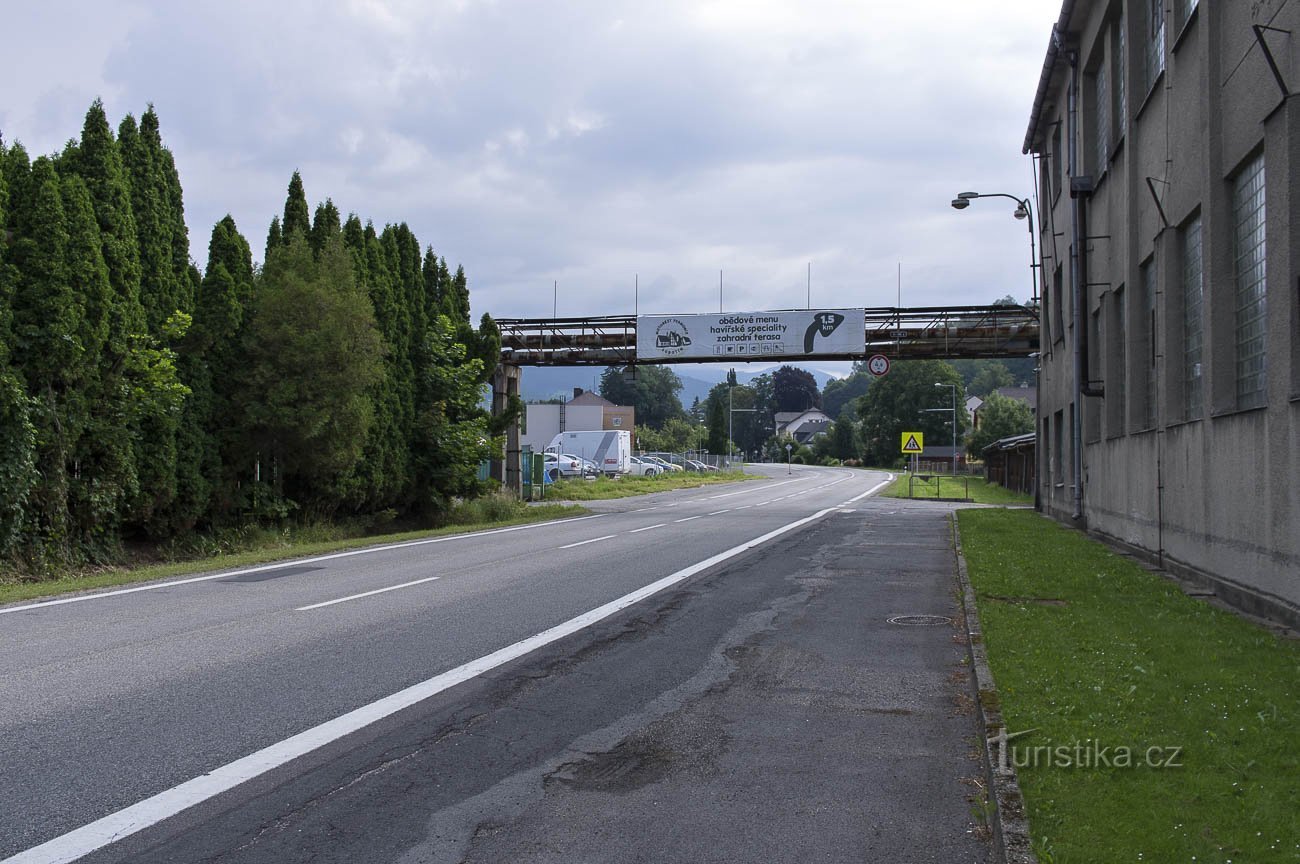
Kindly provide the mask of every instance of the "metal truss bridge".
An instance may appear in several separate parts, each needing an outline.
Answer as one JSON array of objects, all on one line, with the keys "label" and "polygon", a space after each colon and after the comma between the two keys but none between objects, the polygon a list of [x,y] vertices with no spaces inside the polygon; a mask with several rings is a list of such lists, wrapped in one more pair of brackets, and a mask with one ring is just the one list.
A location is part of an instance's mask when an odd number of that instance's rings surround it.
[{"label": "metal truss bridge", "polygon": [[[862,354],[815,355],[817,360],[860,360],[878,353],[893,359],[970,359],[1027,357],[1039,351],[1039,320],[1036,306],[994,305],[902,308],[866,308],[863,323],[866,347]],[[738,363],[760,361],[814,359],[731,355],[703,358],[637,360],[636,316],[589,317],[497,320],[502,336],[501,365],[506,366],[624,365],[715,362]]]}]

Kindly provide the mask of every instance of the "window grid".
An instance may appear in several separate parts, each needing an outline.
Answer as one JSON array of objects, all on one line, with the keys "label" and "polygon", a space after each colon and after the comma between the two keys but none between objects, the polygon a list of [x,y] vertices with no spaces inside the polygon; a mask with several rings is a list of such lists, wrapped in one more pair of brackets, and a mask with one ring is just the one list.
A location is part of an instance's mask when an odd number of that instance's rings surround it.
[{"label": "window grid", "polygon": [[1126,80],[1127,60],[1126,29],[1124,17],[1122,15],[1116,19],[1117,37],[1116,64],[1115,84],[1116,88],[1117,120],[1119,134],[1123,136],[1127,127],[1127,103]]},{"label": "window grid", "polygon": [[1182,278],[1183,300],[1183,359],[1184,417],[1189,420],[1199,418],[1203,411],[1202,364],[1203,328],[1203,275],[1201,218],[1198,214],[1183,230],[1182,246],[1183,256]]},{"label": "window grid", "polygon": [[1143,330],[1146,373],[1143,416],[1146,428],[1154,427],[1156,420],[1157,385],[1156,378],[1156,347],[1155,316],[1157,281],[1156,261],[1152,258],[1141,266],[1141,278],[1144,319],[1142,323]]},{"label": "window grid", "polygon": [[1263,154],[1259,154],[1243,169],[1234,182],[1233,195],[1234,244],[1236,304],[1236,392],[1238,409],[1264,405],[1266,364],[1265,198]]},{"label": "window grid", "polygon": [[1106,65],[1103,61],[1097,68],[1095,80],[1096,132],[1096,147],[1095,156],[1098,176],[1106,169],[1109,159],[1110,136],[1109,97]]},{"label": "window grid", "polygon": [[1147,7],[1146,85],[1148,90],[1153,86],[1157,78],[1165,69],[1165,33],[1163,7],[1163,0],[1148,0]]}]

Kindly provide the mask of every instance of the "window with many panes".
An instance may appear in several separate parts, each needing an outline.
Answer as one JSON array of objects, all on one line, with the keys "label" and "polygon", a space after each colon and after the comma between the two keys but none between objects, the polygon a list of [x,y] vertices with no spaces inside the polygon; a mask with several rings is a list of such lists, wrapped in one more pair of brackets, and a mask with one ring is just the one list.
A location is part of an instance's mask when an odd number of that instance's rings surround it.
[{"label": "window with many panes", "polygon": [[1121,14],[1116,20],[1115,81],[1116,101],[1116,113],[1117,135],[1122,138],[1125,133],[1127,126],[1127,94],[1126,87],[1127,65],[1127,44],[1126,23],[1124,18]]},{"label": "window with many panes", "polygon": [[1144,428],[1153,428],[1156,422],[1157,385],[1156,378],[1156,339],[1155,320],[1157,281],[1157,271],[1155,257],[1140,265],[1141,285],[1142,318],[1140,322],[1142,342],[1142,359],[1146,374],[1143,397],[1143,411],[1141,415]]},{"label": "window with many panes", "polygon": [[1096,166],[1094,174],[1099,176],[1106,169],[1109,159],[1111,135],[1110,114],[1110,98],[1106,64],[1104,60],[1098,65],[1093,79],[1095,115],[1095,132],[1094,155]]},{"label": "window with many panes", "polygon": [[1063,272],[1059,264],[1054,270],[1053,274],[1051,303],[1053,308],[1052,313],[1053,341],[1061,341],[1064,337],[1064,319]]},{"label": "window with many panes", "polygon": [[1203,279],[1201,218],[1199,213],[1181,229],[1182,284],[1183,332],[1183,357],[1182,370],[1184,418],[1189,420],[1199,418],[1203,410],[1202,354],[1203,338]]},{"label": "window with many panes", "polygon": [[1146,16],[1146,86],[1148,90],[1153,86],[1157,78],[1165,69],[1165,33],[1164,0],[1145,0]]},{"label": "window with many panes", "polygon": [[1236,396],[1238,409],[1262,406],[1265,401],[1266,355],[1265,193],[1264,178],[1264,159],[1262,153],[1252,159],[1238,174],[1233,183],[1232,196],[1235,293],[1235,338]]}]

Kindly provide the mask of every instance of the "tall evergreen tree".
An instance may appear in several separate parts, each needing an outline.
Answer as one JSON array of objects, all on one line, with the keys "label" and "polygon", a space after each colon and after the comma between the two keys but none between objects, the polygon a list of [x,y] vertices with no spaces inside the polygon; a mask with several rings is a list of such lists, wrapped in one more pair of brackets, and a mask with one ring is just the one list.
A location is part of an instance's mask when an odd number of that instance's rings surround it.
[{"label": "tall evergreen tree", "polygon": [[298,171],[294,171],[288,186],[287,195],[281,227],[286,244],[295,233],[300,233],[305,239],[309,236],[311,229],[311,216],[301,177]]},{"label": "tall evergreen tree", "polygon": [[263,262],[269,258],[273,251],[284,245],[284,235],[279,217],[277,216],[273,218],[269,228],[265,246]]},{"label": "tall evergreen tree", "polygon": [[332,238],[341,233],[340,212],[328,197],[325,202],[317,206],[310,231],[309,242],[314,254],[319,255],[325,246]]},{"label": "tall evergreen tree", "polygon": [[7,220],[9,201],[6,165],[9,160],[9,152],[0,139],[0,560],[8,558],[21,539],[29,497],[37,481],[35,462],[36,433],[29,416],[29,403],[25,386],[10,367],[11,321],[11,307],[16,272],[9,262]]},{"label": "tall evergreen tree", "polygon": [[160,332],[165,322],[178,307],[177,282],[173,272],[170,225],[164,218],[163,194],[152,153],[144,144],[134,117],[128,113],[119,125],[118,143],[130,190],[130,196],[140,267],[140,302],[144,313],[146,327],[151,334]]},{"label": "tall evergreen tree", "polygon": [[12,328],[14,352],[30,398],[30,419],[36,433],[35,465],[39,478],[33,489],[26,509],[24,531],[30,559],[39,569],[71,561],[76,549],[68,521],[68,464],[78,430],[68,428],[69,373],[80,363],[80,347],[75,336],[80,326],[80,309],[69,283],[66,258],[68,238],[60,181],[50,160],[42,156],[34,162],[25,183],[14,190],[12,224],[16,238],[9,253],[18,275],[12,299]]},{"label": "tall evergreen tree", "polygon": [[150,104],[140,120],[141,139],[154,165],[154,171],[160,182],[164,225],[171,244],[172,272],[176,281],[175,307],[187,312],[193,309],[194,297],[201,277],[190,261],[189,235],[184,216],[183,192],[173,154],[164,145],[161,137],[159,117]]}]

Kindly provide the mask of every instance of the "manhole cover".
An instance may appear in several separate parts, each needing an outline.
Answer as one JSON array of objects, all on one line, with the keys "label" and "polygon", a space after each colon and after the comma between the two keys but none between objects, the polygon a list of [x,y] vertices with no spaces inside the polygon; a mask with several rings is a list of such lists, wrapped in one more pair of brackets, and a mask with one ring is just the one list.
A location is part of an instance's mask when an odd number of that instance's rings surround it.
[{"label": "manhole cover", "polygon": [[947,617],[934,615],[901,615],[888,618],[888,623],[903,626],[939,626],[953,623],[952,619]]}]

